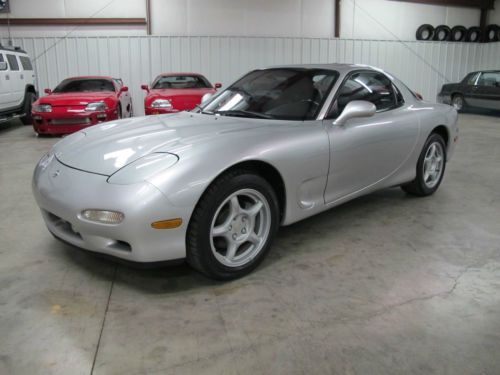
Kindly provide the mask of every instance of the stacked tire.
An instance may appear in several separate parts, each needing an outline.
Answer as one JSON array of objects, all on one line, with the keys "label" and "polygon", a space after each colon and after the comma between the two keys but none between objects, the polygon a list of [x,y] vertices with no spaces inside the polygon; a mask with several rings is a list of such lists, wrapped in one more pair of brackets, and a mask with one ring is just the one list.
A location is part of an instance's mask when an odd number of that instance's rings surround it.
[{"label": "stacked tire", "polygon": [[488,42],[495,42],[500,40],[500,26],[492,24],[487,26],[484,31],[484,36],[481,28],[475,26],[467,28],[460,25],[455,26],[452,28],[446,25],[439,25],[435,27],[429,24],[423,24],[416,30],[416,39],[424,41],[441,41],[464,42],[468,42],[475,43],[483,41]]}]

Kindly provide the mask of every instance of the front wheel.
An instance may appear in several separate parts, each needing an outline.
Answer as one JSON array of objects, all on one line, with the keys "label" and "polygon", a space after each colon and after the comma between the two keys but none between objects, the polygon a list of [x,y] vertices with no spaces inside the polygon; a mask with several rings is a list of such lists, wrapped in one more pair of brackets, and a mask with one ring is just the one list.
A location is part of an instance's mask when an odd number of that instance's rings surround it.
[{"label": "front wheel", "polygon": [[187,261],[194,268],[212,278],[220,280],[228,280],[238,278],[252,271],[264,258],[269,250],[273,238],[278,226],[279,216],[279,208],[277,198],[273,189],[265,179],[248,171],[240,170],[228,173],[219,178],[208,188],[195,209],[188,228],[187,239]]},{"label": "front wheel", "polygon": [[433,133],[428,138],[424,146],[417,163],[416,178],[409,183],[401,186],[404,191],[410,194],[418,196],[427,196],[433,194],[438,188],[443,178],[446,164],[446,147],[443,139],[438,133]]},{"label": "front wheel", "polygon": [[27,91],[25,96],[24,103],[23,112],[24,112],[23,116],[20,117],[21,122],[25,125],[31,125],[32,123],[32,105],[36,100],[37,99],[36,95],[32,92]]}]

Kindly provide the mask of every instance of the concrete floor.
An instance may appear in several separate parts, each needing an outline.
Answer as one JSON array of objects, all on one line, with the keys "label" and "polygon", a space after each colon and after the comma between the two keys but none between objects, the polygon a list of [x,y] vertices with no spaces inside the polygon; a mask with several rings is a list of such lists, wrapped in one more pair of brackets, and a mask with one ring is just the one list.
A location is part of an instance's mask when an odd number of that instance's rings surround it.
[{"label": "concrete floor", "polygon": [[61,244],[46,231],[30,191],[30,178],[35,163],[57,138],[36,138],[31,129],[14,123],[0,131],[0,374],[389,374],[500,374],[500,118],[467,114],[460,116],[461,139],[440,190],[433,197],[422,199],[408,197],[396,188],[373,194],[281,230],[268,259],[251,276],[229,283],[214,283],[184,266],[153,270],[129,269]]}]

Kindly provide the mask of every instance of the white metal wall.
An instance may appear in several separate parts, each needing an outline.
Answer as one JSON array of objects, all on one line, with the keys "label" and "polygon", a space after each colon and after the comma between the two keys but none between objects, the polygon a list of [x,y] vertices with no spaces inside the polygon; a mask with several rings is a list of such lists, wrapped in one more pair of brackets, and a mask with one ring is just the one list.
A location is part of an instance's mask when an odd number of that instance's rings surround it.
[{"label": "white metal wall", "polygon": [[180,37],[174,36],[162,37],[133,36],[129,37],[112,37],[26,38],[15,39],[13,44],[23,46],[34,59],[38,80],[38,89],[41,93],[46,86],[52,88],[63,79],[70,76],[87,75],[109,75],[122,78],[132,93],[136,114],[143,114],[143,102],[144,94],[140,88],[141,83],[149,83],[158,73],[173,71],[190,71],[203,73],[213,82],[221,82],[225,86],[252,68],[284,64],[343,62],[368,64],[380,67],[402,79],[408,86],[419,92],[428,100],[434,100],[441,85],[447,81],[456,83],[469,71],[486,68],[499,68],[500,54],[500,43],[481,44],[467,43],[381,41],[307,38],[253,37]]}]

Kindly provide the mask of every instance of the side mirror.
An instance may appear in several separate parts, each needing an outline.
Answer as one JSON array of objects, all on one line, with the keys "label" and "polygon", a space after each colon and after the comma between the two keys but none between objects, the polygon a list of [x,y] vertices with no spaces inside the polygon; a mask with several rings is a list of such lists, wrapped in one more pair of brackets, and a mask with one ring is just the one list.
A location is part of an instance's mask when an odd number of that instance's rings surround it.
[{"label": "side mirror", "polygon": [[46,88],[45,90],[44,88],[44,92],[48,95],[49,95],[53,92],[52,91],[50,88]]},{"label": "side mirror", "polygon": [[128,92],[129,90],[130,89],[126,86],[122,86],[120,90],[122,92]]},{"label": "side mirror", "polygon": [[7,62],[0,62],[0,71],[5,70],[7,70],[8,66],[7,67]]},{"label": "side mirror", "polygon": [[355,100],[350,102],[346,105],[344,109],[337,119],[333,123],[333,125],[342,126],[350,119],[355,118],[366,117],[370,117],[374,115],[376,111],[376,108],[374,104],[370,102],[361,100]]},{"label": "side mirror", "polygon": [[205,93],[207,94],[204,94],[201,100],[201,102],[202,104],[208,101],[213,95],[214,94],[209,93]]},{"label": "side mirror", "polygon": [[222,87],[222,84],[220,83],[215,83],[214,86],[217,90],[218,89]]},{"label": "side mirror", "polygon": [[144,84],[142,86],[141,84],[141,89],[145,90],[145,91],[149,92],[149,90],[150,90],[148,85]]}]

